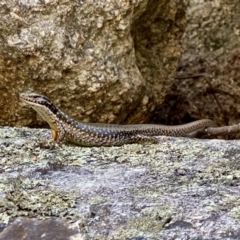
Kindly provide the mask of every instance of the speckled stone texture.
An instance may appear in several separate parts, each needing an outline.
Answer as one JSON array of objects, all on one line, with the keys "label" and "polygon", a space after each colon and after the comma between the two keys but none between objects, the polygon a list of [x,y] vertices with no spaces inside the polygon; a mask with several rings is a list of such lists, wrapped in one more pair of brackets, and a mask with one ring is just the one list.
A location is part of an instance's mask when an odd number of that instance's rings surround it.
[{"label": "speckled stone texture", "polygon": [[174,239],[222,239],[226,240],[240,239],[240,201],[239,194],[240,164],[240,141],[206,140],[166,137],[159,137],[160,144],[135,144],[118,147],[80,147],[68,144],[56,145],[50,145],[43,141],[51,135],[49,130],[4,127],[0,129],[0,240],[22,240],[55,239],[59,240],[66,239],[96,240],[155,239],[167,240]]},{"label": "speckled stone texture", "polygon": [[119,0],[84,1],[56,0],[1,0],[0,5],[0,78],[0,125],[36,125],[42,121],[34,117],[35,113],[19,107],[18,93],[31,89],[48,96],[60,107],[73,117],[79,119],[92,122],[139,123],[146,121],[149,117],[155,106],[162,102],[167,91],[171,85],[181,52],[180,39],[185,28],[185,6],[182,0],[178,1],[170,0]]},{"label": "speckled stone texture", "polygon": [[[187,23],[187,27],[182,39],[183,45],[183,55],[180,62],[177,75],[179,78],[175,80],[173,87],[165,101],[164,107],[167,111],[162,108],[159,116],[167,116],[168,124],[173,123],[183,123],[187,121],[204,117],[210,118],[222,125],[234,124],[239,122],[240,104],[240,98],[239,96],[240,88],[240,7],[239,0],[193,0],[189,2],[186,13]],[[201,74],[206,74],[210,77],[200,77]],[[192,78],[187,76],[195,76]]]}]

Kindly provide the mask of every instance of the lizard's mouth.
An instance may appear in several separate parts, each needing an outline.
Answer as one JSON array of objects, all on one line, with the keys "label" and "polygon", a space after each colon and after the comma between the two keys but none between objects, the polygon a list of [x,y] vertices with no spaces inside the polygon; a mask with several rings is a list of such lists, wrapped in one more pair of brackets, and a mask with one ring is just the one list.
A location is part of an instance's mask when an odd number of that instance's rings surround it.
[{"label": "lizard's mouth", "polygon": [[26,102],[30,104],[33,103],[33,104],[48,105],[52,104],[50,100],[46,97],[42,95],[37,94],[31,91],[28,91],[20,94],[20,99],[21,99]]}]

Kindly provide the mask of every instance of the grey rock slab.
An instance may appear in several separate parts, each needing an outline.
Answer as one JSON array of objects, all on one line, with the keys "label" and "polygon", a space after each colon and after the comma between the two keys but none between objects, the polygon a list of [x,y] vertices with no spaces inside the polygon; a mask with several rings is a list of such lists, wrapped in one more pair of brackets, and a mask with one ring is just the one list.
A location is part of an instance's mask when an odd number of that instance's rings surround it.
[{"label": "grey rock slab", "polygon": [[4,127],[0,129],[0,218],[2,225],[2,231],[0,236],[11,236],[11,231],[15,231],[19,222],[31,222],[44,225],[48,221],[58,222],[68,234],[68,226],[78,226],[76,232],[70,232],[83,239],[239,239],[240,219],[239,215],[240,203],[239,197],[240,159],[240,141],[235,140],[229,141],[214,139],[191,139],[159,136],[159,144],[131,144],[118,147],[81,147],[65,143],[61,145],[47,144],[46,140],[50,135],[50,130],[41,129],[15,128]]}]

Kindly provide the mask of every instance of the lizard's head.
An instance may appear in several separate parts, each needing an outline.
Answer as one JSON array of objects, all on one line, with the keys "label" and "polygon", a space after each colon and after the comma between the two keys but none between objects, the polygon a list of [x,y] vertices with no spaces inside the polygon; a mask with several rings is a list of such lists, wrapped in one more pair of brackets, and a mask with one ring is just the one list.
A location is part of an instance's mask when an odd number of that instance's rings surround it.
[{"label": "lizard's head", "polygon": [[32,106],[42,105],[47,106],[49,106],[53,103],[48,98],[42,95],[29,91],[26,92],[22,93],[21,92],[20,97],[21,99],[28,104]]},{"label": "lizard's head", "polygon": [[57,109],[53,103],[45,96],[29,91],[25,92],[20,94],[20,99],[25,103],[31,107],[38,112],[42,111],[40,112],[50,111],[55,114],[57,111]]}]

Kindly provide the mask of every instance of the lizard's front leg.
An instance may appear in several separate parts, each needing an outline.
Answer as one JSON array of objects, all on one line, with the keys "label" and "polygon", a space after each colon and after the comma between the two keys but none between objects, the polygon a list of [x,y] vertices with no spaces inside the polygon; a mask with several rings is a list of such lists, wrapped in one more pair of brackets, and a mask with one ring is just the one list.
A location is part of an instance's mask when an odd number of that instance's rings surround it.
[{"label": "lizard's front leg", "polygon": [[62,125],[59,121],[55,121],[56,127],[57,125],[57,130],[51,128],[52,137],[52,141],[55,141],[59,143],[63,141],[65,136],[65,130]]}]

